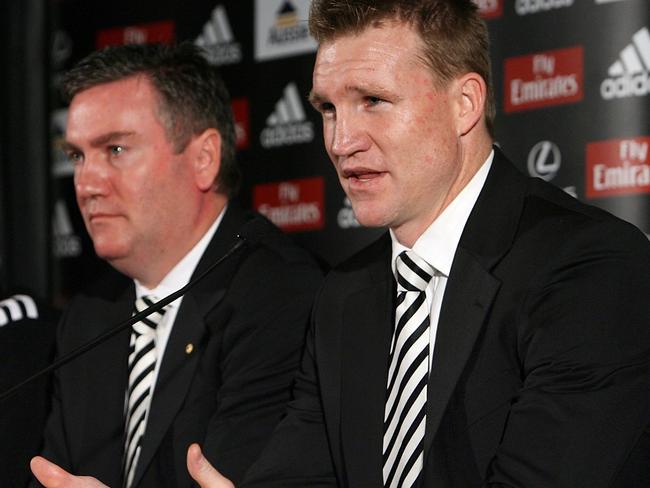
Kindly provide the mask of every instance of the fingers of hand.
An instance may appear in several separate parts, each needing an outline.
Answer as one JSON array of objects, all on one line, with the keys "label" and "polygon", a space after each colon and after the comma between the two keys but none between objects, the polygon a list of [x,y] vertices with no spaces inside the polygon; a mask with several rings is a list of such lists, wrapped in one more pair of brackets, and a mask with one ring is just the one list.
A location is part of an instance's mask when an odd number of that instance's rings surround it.
[{"label": "fingers of hand", "polygon": [[31,460],[30,465],[33,474],[45,488],[108,488],[103,484],[94,478],[83,476],[75,476],[69,473],[55,464],[40,456],[36,456]]},{"label": "fingers of hand", "polygon": [[193,444],[188,448],[187,459],[188,470],[193,479],[203,488],[235,488],[232,482],[220,474],[209,462],[203,455],[198,444]]}]

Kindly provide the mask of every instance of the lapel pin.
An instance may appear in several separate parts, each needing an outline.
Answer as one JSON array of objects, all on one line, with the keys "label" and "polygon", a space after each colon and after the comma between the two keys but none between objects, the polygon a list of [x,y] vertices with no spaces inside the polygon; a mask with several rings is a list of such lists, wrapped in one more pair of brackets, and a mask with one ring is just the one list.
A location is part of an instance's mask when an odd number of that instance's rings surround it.
[{"label": "lapel pin", "polygon": [[193,352],[194,347],[192,343],[188,343],[185,347],[185,353],[189,355],[190,354]]}]

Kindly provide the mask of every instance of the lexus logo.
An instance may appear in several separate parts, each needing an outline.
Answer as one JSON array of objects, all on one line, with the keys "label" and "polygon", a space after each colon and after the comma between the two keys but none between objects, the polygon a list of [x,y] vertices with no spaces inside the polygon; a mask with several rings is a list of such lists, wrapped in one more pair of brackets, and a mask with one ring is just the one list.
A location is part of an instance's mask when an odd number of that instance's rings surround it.
[{"label": "lexus logo", "polygon": [[531,176],[539,177],[546,181],[552,180],[560,169],[561,163],[561,154],[557,145],[550,141],[539,141],[531,150],[528,157],[528,171]]}]

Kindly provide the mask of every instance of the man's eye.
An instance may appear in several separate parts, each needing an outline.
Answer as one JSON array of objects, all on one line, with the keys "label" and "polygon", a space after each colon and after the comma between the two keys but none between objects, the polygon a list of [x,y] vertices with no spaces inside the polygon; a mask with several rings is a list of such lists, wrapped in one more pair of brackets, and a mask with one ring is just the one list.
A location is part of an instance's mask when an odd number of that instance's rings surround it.
[{"label": "man's eye", "polygon": [[66,154],[67,159],[74,164],[78,164],[78,163],[82,162],[83,158],[82,154],[80,152],[72,151],[67,151]]},{"label": "man's eye", "polygon": [[335,105],[329,102],[325,102],[320,105],[320,111],[324,113],[330,113],[335,112]]},{"label": "man's eye", "polygon": [[115,145],[111,145],[113,146],[109,146],[109,152],[110,152],[112,156],[119,156],[124,150],[123,146]]},{"label": "man's eye", "polygon": [[369,96],[365,98],[368,105],[372,106],[380,104],[380,103],[384,101],[380,98],[375,96]]}]

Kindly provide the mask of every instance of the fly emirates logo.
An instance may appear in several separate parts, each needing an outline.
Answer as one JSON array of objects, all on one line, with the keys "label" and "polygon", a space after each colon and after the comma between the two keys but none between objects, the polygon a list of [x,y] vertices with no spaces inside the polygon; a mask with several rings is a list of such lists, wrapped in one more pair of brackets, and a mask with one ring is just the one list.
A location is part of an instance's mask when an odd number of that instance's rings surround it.
[{"label": "fly emirates logo", "polygon": [[649,156],[650,136],[627,139],[618,139],[588,143],[586,151],[586,193],[588,198],[598,198],[608,196],[644,193],[650,193],[650,160]]},{"label": "fly emirates logo", "polygon": [[322,177],[316,177],[272,183],[261,184],[254,187],[253,194],[254,206],[256,210],[267,217],[276,225],[285,231],[290,232],[305,231],[322,229],[325,223],[324,198],[324,181]]},{"label": "fly emirates logo", "polygon": [[583,97],[583,50],[582,46],[561,49],[506,59],[505,66],[504,108],[506,112],[512,112],[580,101]]}]

